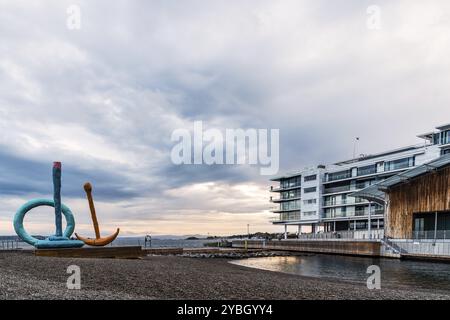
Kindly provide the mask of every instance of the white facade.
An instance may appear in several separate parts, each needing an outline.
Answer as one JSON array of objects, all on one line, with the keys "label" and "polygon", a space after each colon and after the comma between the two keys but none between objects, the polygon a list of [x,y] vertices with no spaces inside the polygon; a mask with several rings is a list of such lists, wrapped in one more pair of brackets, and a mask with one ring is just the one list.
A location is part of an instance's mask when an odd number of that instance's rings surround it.
[{"label": "white facade", "polygon": [[272,222],[275,224],[288,225],[299,225],[299,233],[302,226],[310,226],[311,232],[326,231],[365,230],[369,229],[369,223],[372,230],[384,228],[384,208],[377,204],[349,196],[353,192],[360,190],[374,183],[416,166],[423,164],[437,158],[445,153],[450,153],[450,125],[437,127],[436,131],[418,136],[426,141],[421,145],[411,146],[341,162],[326,166],[322,165],[311,167],[289,174],[271,179],[280,183],[278,187],[271,187],[271,191],[280,195],[271,197],[271,201],[278,206],[272,211],[280,216]]}]

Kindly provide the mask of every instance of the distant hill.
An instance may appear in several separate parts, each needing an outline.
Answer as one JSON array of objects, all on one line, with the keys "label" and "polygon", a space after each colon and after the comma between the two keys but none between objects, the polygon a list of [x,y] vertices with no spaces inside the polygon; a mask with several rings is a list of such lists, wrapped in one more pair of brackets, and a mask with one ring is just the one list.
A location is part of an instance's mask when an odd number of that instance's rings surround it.
[{"label": "distant hill", "polygon": [[[0,241],[23,241],[16,235],[12,235],[10,236],[0,236]],[[46,237],[39,235],[33,235],[31,236],[40,240],[42,240],[46,238]]]}]

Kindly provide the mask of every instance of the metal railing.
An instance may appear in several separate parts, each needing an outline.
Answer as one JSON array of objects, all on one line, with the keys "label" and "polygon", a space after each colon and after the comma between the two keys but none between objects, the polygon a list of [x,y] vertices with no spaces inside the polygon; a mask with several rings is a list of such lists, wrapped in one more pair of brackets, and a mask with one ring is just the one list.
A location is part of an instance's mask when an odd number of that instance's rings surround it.
[{"label": "metal railing", "polygon": [[0,240],[0,250],[16,250],[20,248],[19,245],[20,242],[16,240]]},{"label": "metal railing", "polygon": [[357,172],[357,176],[363,176],[377,173],[377,170],[375,165],[374,167],[372,167],[368,169],[362,169],[358,168]]},{"label": "metal railing", "polygon": [[301,184],[292,184],[294,185],[274,186],[270,186],[270,191],[274,192],[279,191],[288,190],[296,188],[301,188]]},{"label": "metal railing", "polygon": [[368,230],[352,230],[346,231],[326,232],[316,233],[302,234],[298,235],[298,239],[340,239],[344,240],[349,239],[357,239],[361,240],[376,239],[382,239],[384,236],[384,229],[375,229],[370,232],[371,237],[370,238]]},{"label": "metal railing", "polygon": [[450,256],[450,241],[442,239],[433,240],[429,240],[421,239],[422,240],[414,239],[389,239],[389,243],[394,245],[399,250],[402,255],[417,255],[440,256]]},{"label": "metal railing", "polygon": [[339,186],[341,187],[337,187],[325,188],[324,190],[324,194],[337,193],[339,192],[352,191],[352,190],[350,186]]},{"label": "metal railing", "polygon": [[439,230],[433,231],[435,230],[431,231],[413,231],[412,234],[412,239],[416,239],[420,240],[422,239],[426,240],[439,239],[450,239],[450,230]]},{"label": "metal railing", "polygon": [[[367,210],[356,210],[354,211],[339,212],[331,213],[326,213],[324,214],[324,218],[340,218],[345,217],[349,218],[356,217],[368,216],[369,211]],[[383,215],[384,213],[384,209],[379,209],[375,210],[372,210],[371,215]]]},{"label": "metal railing", "polygon": [[352,198],[354,199],[343,199],[339,201],[328,200],[323,202],[323,206],[333,206],[357,204],[367,204],[370,202],[364,199],[356,199]]},{"label": "metal railing", "polygon": [[298,212],[285,213],[281,213],[278,217],[274,217],[270,219],[270,222],[280,222],[297,221],[301,220],[301,212],[297,211]]},{"label": "metal railing", "polygon": [[331,173],[326,176],[325,182],[337,181],[340,180],[347,179],[352,177],[352,172],[350,171],[345,171],[347,172],[335,173]]},{"label": "metal railing", "polygon": [[295,200],[299,200],[301,199],[300,195],[297,195],[293,197],[277,197],[279,198],[270,197],[270,202],[274,202],[274,203],[286,201]]}]

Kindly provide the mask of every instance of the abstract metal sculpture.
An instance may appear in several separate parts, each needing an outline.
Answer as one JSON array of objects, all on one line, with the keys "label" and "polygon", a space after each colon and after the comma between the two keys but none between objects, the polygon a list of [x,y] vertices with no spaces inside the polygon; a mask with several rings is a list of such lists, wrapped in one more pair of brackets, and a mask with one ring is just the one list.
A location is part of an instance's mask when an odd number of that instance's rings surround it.
[{"label": "abstract metal sculpture", "polygon": [[115,240],[120,231],[119,227],[115,233],[107,237],[101,238],[100,233],[98,222],[97,218],[93,199],[92,194],[92,186],[89,182],[84,185],[84,189],[86,193],[88,201],[95,232],[96,237],[95,239],[82,237],[75,232],[76,238],[91,246],[104,246],[110,243]]},{"label": "abstract metal sculpture", "polygon": [[[61,203],[61,162],[54,162],[53,167],[53,176],[54,196],[54,200],[46,199],[35,199],[28,202],[18,209],[14,218],[14,228],[17,234],[21,239],[37,248],[72,248],[81,247],[85,244],[82,241],[72,240],[70,238],[75,228],[75,221],[72,212],[68,207]],[[56,230],[55,235],[51,236],[44,240],[40,240],[29,235],[23,227],[23,221],[26,213],[32,209],[39,206],[50,206],[55,208],[55,222]],[[67,224],[67,226],[63,234],[62,227],[62,214],[64,214]]]}]

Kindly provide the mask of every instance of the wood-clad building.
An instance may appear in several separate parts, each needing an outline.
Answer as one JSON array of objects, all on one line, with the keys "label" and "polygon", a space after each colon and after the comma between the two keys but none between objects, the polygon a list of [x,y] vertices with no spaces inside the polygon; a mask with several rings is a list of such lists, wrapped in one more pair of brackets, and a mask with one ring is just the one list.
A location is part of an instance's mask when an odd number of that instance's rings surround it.
[{"label": "wood-clad building", "polygon": [[385,236],[390,238],[403,239],[450,239],[450,154],[444,154],[439,158],[389,178],[357,192],[351,195],[371,200],[385,206]]},{"label": "wood-clad building", "polygon": [[450,237],[450,164],[440,168],[434,169],[404,182],[394,185],[386,189],[387,198],[386,236],[394,238],[433,238],[436,232],[436,238]]}]

